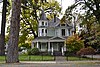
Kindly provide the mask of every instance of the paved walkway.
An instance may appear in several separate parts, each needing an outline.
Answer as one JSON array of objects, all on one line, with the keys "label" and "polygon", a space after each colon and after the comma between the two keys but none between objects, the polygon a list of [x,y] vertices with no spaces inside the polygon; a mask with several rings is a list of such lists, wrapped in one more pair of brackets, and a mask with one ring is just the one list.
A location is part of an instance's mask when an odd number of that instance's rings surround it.
[{"label": "paved walkway", "polygon": [[86,61],[22,61],[19,63],[31,63],[42,64],[40,63],[47,64],[58,64],[56,63],[63,64],[72,64],[75,63],[73,64],[81,63],[85,63],[83,64],[88,63],[100,63],[100,60],[90,60],[92,61],[88,60]]},{"label": "paved walkway", "polygon": [[[100,61],[69,61],[61,63],[57,63],[55,62],[51,63],[52,61],[46,61],[39,63],[35,63],[31,62],[29,63],[28,61],[28,63],[24,61],[24,62],[17,63],[9,64],[0,64],[0,67],[100,67]],[[38,62],[40,62],[39,60]],[[47,64],[47,62],[48,62],[48,63]],[[50,62],[50,63],[49,63],[49,62]]]},{"label": "paved walkway", "polygon": [[[94,58],[100,59],[100,55],[93,55],[93,59]],[[92,58],[92,55],[84,55],[91,58]]]},{"label": "paved walkway", "polygon": [[65,59],[66,57],[57,56],[55,59],[55,61],[20,61],[20,63],[7,64],[3,63],[5,64],[0,64],[0,67],[100,67],[100,60],[95,60],[81,61],[66,61]]},{"label": "paved walkway", "polygon": [[61,61],[59,62],[64,61],[62,62],[66,61],[66,57],[64,56],[56,56],[55,59],[56,62],[58,62]]}]

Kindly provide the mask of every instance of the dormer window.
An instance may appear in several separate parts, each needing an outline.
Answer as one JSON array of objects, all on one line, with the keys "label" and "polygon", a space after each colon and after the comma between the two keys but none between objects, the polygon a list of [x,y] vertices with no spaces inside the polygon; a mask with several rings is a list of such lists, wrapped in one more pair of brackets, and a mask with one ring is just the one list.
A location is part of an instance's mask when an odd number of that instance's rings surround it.
[{"label": "dormer window", "polygon": [[61,26],[65,26],[65,24],[61,24]]},{"label": "dormer window", "polygon": [[44,26],[44,22],[42,22],[42,26]]}]

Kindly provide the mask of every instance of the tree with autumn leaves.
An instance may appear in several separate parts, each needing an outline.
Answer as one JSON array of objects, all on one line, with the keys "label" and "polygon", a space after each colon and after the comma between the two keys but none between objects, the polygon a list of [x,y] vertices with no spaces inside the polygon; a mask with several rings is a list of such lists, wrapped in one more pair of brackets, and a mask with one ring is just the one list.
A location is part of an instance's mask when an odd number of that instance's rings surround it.
[{"label": "tree with autumn leaves", "polygon": [[84,41],[82,40],[81,39],[76,33],[75,35],[69,36],[67,40],[65,41],[66,45],[67,51],[71,53],[75,53],[80,50],[80,49],[84,47]]}]

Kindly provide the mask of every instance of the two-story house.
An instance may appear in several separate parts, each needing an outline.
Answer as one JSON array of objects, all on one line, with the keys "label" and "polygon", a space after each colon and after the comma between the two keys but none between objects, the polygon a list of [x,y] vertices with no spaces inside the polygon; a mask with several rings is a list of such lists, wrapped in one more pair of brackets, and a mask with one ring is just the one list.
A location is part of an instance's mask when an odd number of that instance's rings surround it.
[{"label": "two-story house", "polygon": [[38,25],[38,37],[33,40],[32,43],[32,48],[35,47],[36,47],[42,52],[48,51],[49,52],[53,55],[55,54],[56,55],[64,55],[64,51],[66,51],[66,47],[65,40],[66,40],[68,36],[72,35],[72,28],[71,24],[66,24],[68,23],[62,24],[60,23],[60,19],[56,17],[54,19],[50,20],[47,19],[45,14],[43,10],[41,16],[42,17],[40,17]]}]

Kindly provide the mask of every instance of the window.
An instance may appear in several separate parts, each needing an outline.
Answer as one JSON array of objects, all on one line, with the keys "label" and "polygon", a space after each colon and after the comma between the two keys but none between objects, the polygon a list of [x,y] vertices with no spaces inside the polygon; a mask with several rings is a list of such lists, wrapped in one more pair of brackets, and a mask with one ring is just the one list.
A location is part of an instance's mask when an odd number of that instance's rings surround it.
[{"label": "window", "polygon": [[44,22],[42,22],[42,26],[44,26]]},{"label": "window", "polygon": [[65,29],[62,29],[62,36],[65,36]]},{"label": "window", "polygon": [[68,32],[70,36],[70,29],[68,29]]},{"label": "window", "polygon": [[45,24],[47,27],[47,22]]},{"label": "window", "polygon": [[45,29],[45,33],[47,33],[47,29]]},{"label": "window", "polygon": [[42,33],[44,33],[44,29],[42,29]]},{"label": "window", "polygon": [[65,26],[65,24],[61,24],[61,26]]}]

